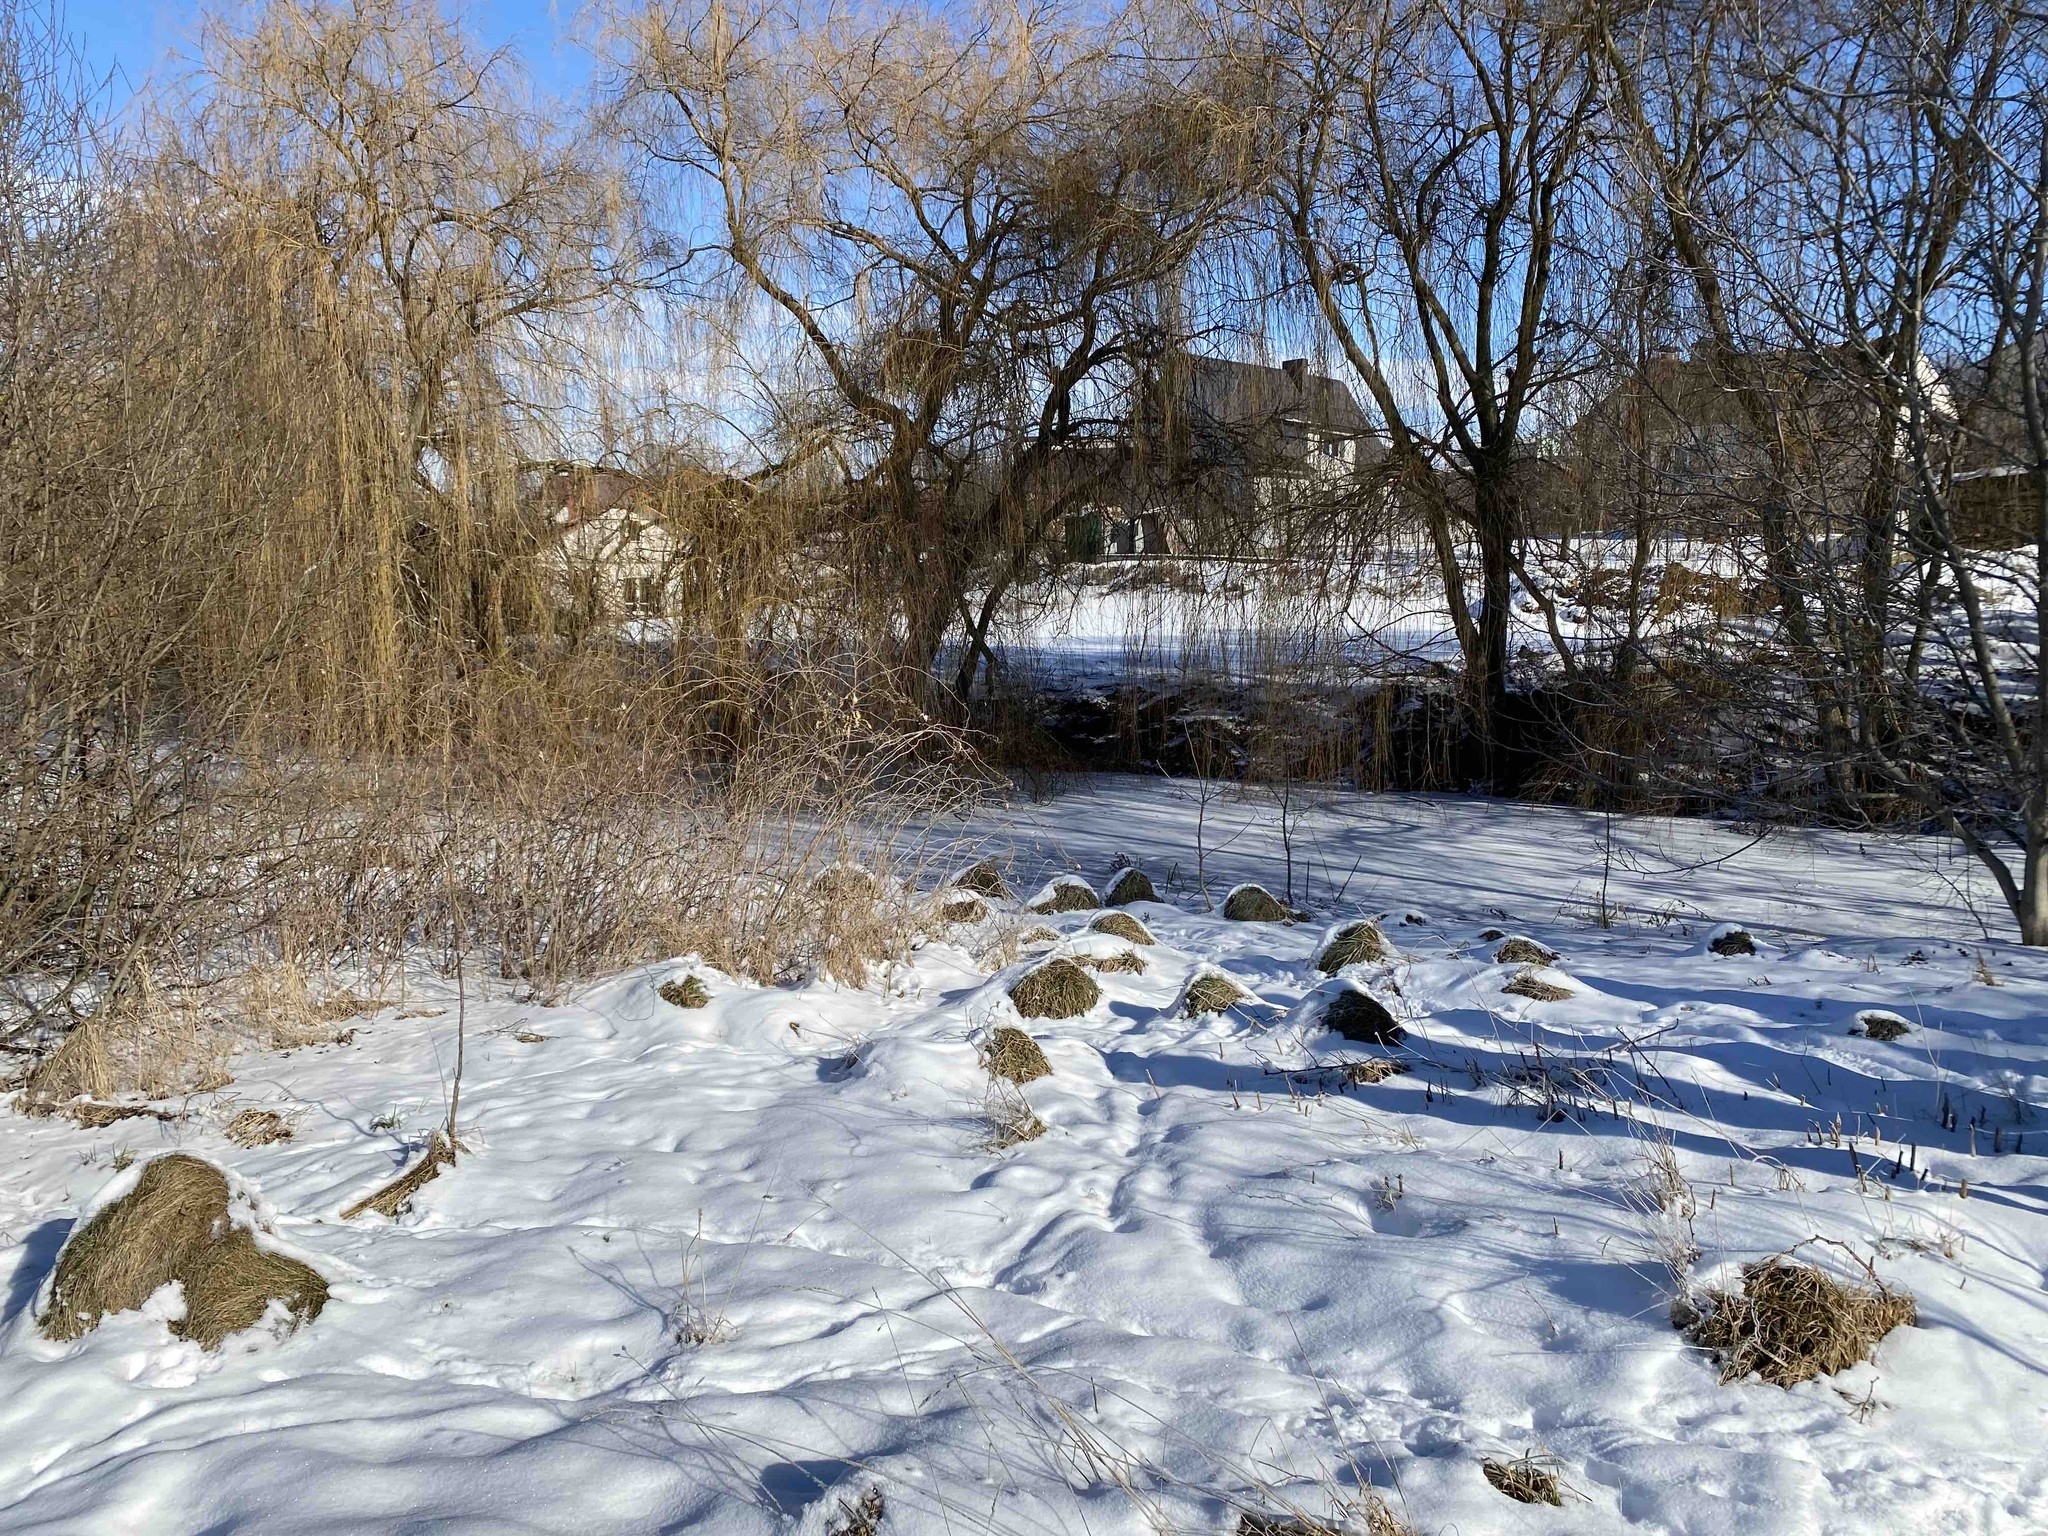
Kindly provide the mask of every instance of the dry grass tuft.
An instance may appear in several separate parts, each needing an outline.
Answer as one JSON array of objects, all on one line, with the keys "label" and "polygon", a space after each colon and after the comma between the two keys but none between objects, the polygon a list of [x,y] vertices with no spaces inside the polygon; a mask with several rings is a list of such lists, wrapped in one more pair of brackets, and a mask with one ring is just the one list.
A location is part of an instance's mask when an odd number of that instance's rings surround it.
[{"label": "dry grass tuft", "polygon": [[1376,1058],[1363,1061],[1345,1063],[1342,1069],[1345,1082],[1351,1085],[1373,1085],[1394,1076],[1408,1074],[1412,1070],[1406,1062],[1389,1058]]},{"label": "dry grass tuft", "polygon": [[1103,904],[1092,886],[1077,876],[1064,875],[1055,878],[1045,893],[1032,904],[1031,911],[1044,914],[1097,909]]},{"label": "dry grass tuft", "polygon": [[879,1485],[870,1485],[856,1500],[842,1499],[838,1502],[837,1511],[826,1530],[826,1536],[877,1536],[886,1512],[886,1501]]},{"label": "dry grass tuft", "polygon": [[1156,942],[1154,937],[1142,922],[1127,913],[1119,912],[1109,912],[1095,919],[1088,925],[1091,931],[1108,934],[1138,945],[1151,946]]},{"label": "dry grass tuft", "polygon": [[879,882],[874,873],[857,864],[838,863],[822,871],[813,882],[813,891],[825,903],[834,903],[876,899],[880,890]]},{"label": "dry grass tuft", "polygon": [[1333,975],[1348,965],[1385,961],[1391,957],[1392,951],[1377,925],[1369,920],[1346,925],[1335,933],[1314,962],[1316,969],[1325,975]]},{"label": "dry grass tuft", "polygon": [[341,1211],[342,1220],[352,1220],[366,1211],[374,1210],[388,1219],[395,1219],[409,1209],[413,1196],[428,1183],[437,1178],[443,1166],[453,1165],[456,1152],[443,1134],[437,1131],[433,1135],[426,1150],[415,1165],[372,1194]]},{"label": "dry grass tuft", "polygon": [[1917,1324],[1917,1306],[1911,1295],[1876,1284],[1866,1287],[1842,1283],[1816,1267],[1776,1257],[1744,1267],[1742,1292],[1708,1292],[1702,1309],[1693,1312],[1686,1331],[1693,1342],[1714,1353],[1721,1364],[1724,1384],[1754,1375],[1784,1388],[1840,1371],[1869,1358],[1880,1340],[1896,1327]]},{"label": "dry grass tuft", "polygon": [[1367,1489],[1355,1503],[1339,1504],[1340,1513],[1327,1520],[1320,1520],[1297,1514],[1276,1514],[1251,1510],[1241,1511],[1236,1536],[1351,1536],[1414,1536],[1413,1528],[1395,1516],[1376,1492]]},{"label": "dry grass tuft", "polygon": [[1071,960],[1056,958],[1037,966],[1012,986],[1009,995],[1018,1012],[1025,1018],[1067,1018],[1080,1016],[1095,1006],[1101,999],[1101,988],[1087,972]]},{"label": "dry grass tuft", "polygon": [[1034,925],[1017,935],[1017,944],[1024,945],[1059,943],[1062,936],[1051,928],[1041,925]]},{"label": "dry grass tuft", "polygon": [[317,1317],[328,1297],[327,1283],[315,1270],[293,1258],[259,1249],[251,1232],[230,1219],[228,1179],[218,1167],[187,1154],[168,1154],[147,1164],[132,1191],[105,1207],[68,1239],[58,1259],[50,1304],[38,1324],[51,1339],[70,1340],[94,1329],[105,1315],[137,1309],[161,1286],[176,1281],[183,1287],[187,1315],[171,1325],[174,1333],[212,1349],[230,1334],[261,1322],[272,1301],[283,1301],[296,1327]]},{"label": "dry grass tuft", "polygon": [[1907,1020],[1895,1014],[1879,1010],[1870,1010],[1858,1014],[1853,1032],[1871,1040],[1889,1043],[1902,1039],[1911,1032],[1911,1027]]},{"label": "dry grass tuft", "polygon": [[1754,956],[1758,951],[1752,936],[1742,929],[1734,928],[1713,939],[1708,946],[1712,953],[1722,956]]},{"label": "dry grass tuft", "polygon": [[1133,866],[1126,866],[1115,873],[1104,896],[1105,903],[1113,907],[1127,905],[1137,901],[1157,902],[1159,898],[1153,884],[1145,873]]},{"label": "dry grass tuft", "polygon": [[1253,1000],[1251,993],[1220,973],[1205,971],[1195,976],[1188,985],[1183,997],[1184,1013],[1190,1017],[1226,1011]]},{"label": "dry grass tuft", "polygon": [[225,1125],[224,1134],[239,1147],[251,1148],[292,1140],[294,1133],[293,1126],[275,1111],[248,1109],[239,1112]]},{"label": "dry grass tuft", "polygon": [[983,1150],[997,1151],[1038,1139],[1048,1129],[1015,1086],[999,1080],[992,1084],[982,1102],[980,1116],[985,1133],[980,1144]]},{"label": "dry grass tuft", "polygon": [[693,973],[679,978],[673,978],[663,983],[657,992],[664,1002],[681,1009],[701,1009],[710,1003],[710,995],[702,980]]},{"label": "dry grass tuft", "polygon": [[994,859],[983,859],[956,876],[948,883],[951,887],[986,898],[998,900],[1015,899]]},{"label": "dry grass tuft", "polygon": [[1145,967],[1143,959],[1132,951],[1127,950],[1105,956],[1084,955],[1076,957],[1078,963],[1090,970],[1100,973],[1143,974]]},{"label": "dry grass tuft", "polygon": [[991,909],[985,899],[971,892],[955,892],[945,897],[939,905],[938,914],[942,921],[954,924],[975,924],[985,920],[991,915]]},{"label": "dry grass tuft", "polygon": [[983,1068],[993,1076],[1020,1085],[1051,1075],[1051,1067],[1039,1044],[1024,1030],[1005,1025],[996,1027],[981,1047],[980,1058]]},{"label": "dry grass tuft", "polygon": [[1286,922],[1295,920],[1297,914],[1264,888],[1253,883],[1236,887],[1227,897],[1223,907],[1223,916],[1227,921],[1242,922]]},{"label": "dry grass tuft", "polygon": [[1330,996],[1322,1011],[1321,1022],[1324,1027],[1352,1042],[1383,1045],[1397,1045],[1405,1035],[1405,1029],[1378,1000],[1354,987],[1344,986]]},{"label": "dry grass tuft", "polygon": [[1495,963],[1508,964],[1549,965],[1559,958],[1558,953],[1526,937],[1512,937],[1501,945],[1493,957]]},{"label": "dry grass tuft", "polygon": [[1534,969],[1521,971],[1502,988],[1504,993],[1543,1002],[1554,1002],[1566,1000],[1575,995],[1572,990],[1543,979]]},{"label": "dry grass tuft", "polygon": [[1563,1486],[1556,1472],[1556,1463],[1552,1458],[1526,1453],[1520,1457],[1505,1462],[1489,1459],[1482,1462],[1482,1470],[1488,1481],[1498,1490],[1509,1497],[1525,1504],[1546,1504],[1557,1507],[1563,1507]]}]

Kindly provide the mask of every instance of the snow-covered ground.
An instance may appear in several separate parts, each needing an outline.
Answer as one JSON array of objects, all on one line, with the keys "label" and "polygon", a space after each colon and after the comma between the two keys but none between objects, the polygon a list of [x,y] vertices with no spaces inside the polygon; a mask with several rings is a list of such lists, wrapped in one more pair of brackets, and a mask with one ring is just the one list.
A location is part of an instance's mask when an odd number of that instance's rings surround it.
[{"label": "snow-covered ground", "polygon": [[[884,1532],[1229,1531],[1247,1506],[1338,1518],[1366,1481],[1419,1533],[2048,1531],[2048,1122],[2048,956],[1983,939],[1966,866],[1940,845],[1605,818],[1475,801],[1329,795],[1288,827],[1302,925],[1233,925],[1206,911],[1194,881],[1287,883],[1273,803],[1196,799],[1192,786],[1124,779],[933,831],[1013,858],[1018,889],[1066,869],[1100,882],[1120,853],[1149,868],[1165,900],[1135,908],[1160,939],[1085,1018],[1031,1021],[1054,1072],[1022,1089],[1046,1134],[987,1151],[978,1034],[1012,1017],[1004,989],[1049,946],[996,973],[976,961],[989,930],[940,931],[875,986],[766,988],[713,977],[709,1007],[678,1010],[656,996],[683,961],[607,978],[550,1007],[471,995],[462,1158],[397,1222],[337,1213],[397,1170],[440,1117],[456,1014],[447,987],[420,983],[334,1046],[238,1058],[235,1083],[176,1125],[131,1120],[100,1130],[0,1114],[0,1530],[201,1532],[824,1531],[872,1484],[885,1494]],[[213,1356],[171,1338],[162,1303],[59,1346],[34,1331],[36,1295],[77,1212],[127,1159],[176,1147],[222,1160],[268,1199],[279,1239],[333,1280],[326,1312],[284,1340],[244,1334]],[[1651,1199],[1660,1137],[1691,1184],[1700,1281],[1815,1237],[1846,1245],[1918,1299],[1920,1327],[1893,1332],[1870,1365],[1791,1389],[1732,1382],[1672,1327],[1662,1258],[1680,1224]],[[1306,965],[1329,923],[1378,913],[1398,955],[1349,972],[1407,1023],[1398,1051],[1347,1045],[1311,1023],[1325,981]],[[1506,996],[1491,927],[1549,944],[1566,1002]],[[1509,1502],[1480,1467],[1533,1449],[1557,1458],[1563,1509]],[[1255,1007],[1191,1020],[1171,1010],[1186,977],[1206,962],[1255,993]],[[293,1141],[242,1151],[220,1133],[231,1107],[293,1118]],[[1410,1073],[1350,1088],[1302,1068],[1393,1053]],[[1913,1032],[1889,1045],[1848,1033],[1864,1008],[1899,1013]],[[1721,922],[1748,926],[1761,953],[1723,957],[1706,944]],[[1091,913],[1044,918],[1071,951]]]}]

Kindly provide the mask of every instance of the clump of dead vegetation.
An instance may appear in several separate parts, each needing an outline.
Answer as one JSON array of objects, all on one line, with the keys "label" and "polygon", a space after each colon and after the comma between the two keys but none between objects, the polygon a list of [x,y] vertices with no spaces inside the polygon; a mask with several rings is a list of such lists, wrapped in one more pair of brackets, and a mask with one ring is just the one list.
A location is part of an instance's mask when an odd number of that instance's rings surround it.
[{"label": "clump of dead vegetation", "polygon": [[937,911],[941,920],[949,924],[971,925],[986,921],[993,911],[985,899],[971,892],[954,892],[942,895]]},{"label": "clump of dead vegetation", "polygon": [[1184,988],[1180,1002],[1180,1011],[1190,1017],[1229,1011],[1254,1000],[1253,994],[1220,971],[1206,967],[1197,971]]},{"label": "clump of dead vegetation", "polygon": [[385,1185],[342,1210],[340,1214],[343,1220],[353,1220],[370,1210],[393,1220],[409,1211],[414,1197],[424,1186],[437,1178],[444,1167],[452,1166],[456,1160],[457,1147],[444,1132],[435,1131],[418,1160]]},{"label": "clump of dead vegetation", "polygon": [[833,1519],[826,1527],[826,1536],[878,1536],[886,1511],[886,1501],[880,1486],[871,1484],[857,1499],[840,1499]]},{"label": "clump of dead vegetation", "polygon": [[1413,1069],[1404,1061],[1393,1058],[1374,1058],[1366,1060],[1343,1063],[1341,1070],[1344,1081],[1351,1085],[1373,1085],[1395,1076],[1409,1074]]},{"label": "clump of dead vegetation", "polygon": [[1323,1026],[1351,1042],[1392,1046],[1404,1039],[1405,1030],[1382,1003],[1360,988],[1340,984],[1325,1001],[1318,1017]]},{"label": "clump of dead vegetation", "polygon": [[1546,966],[1555,962],[1559,957],[1556,952],[1530,939],[1518,936],[1510,938],[1495,951],[1493,958],[1495,963]]},{"label": "clump of dead vegetation", "polygon": [[1895,1328],[1917,1324],[1917,1304],[1909,1294],[1885,1286],[1865,1264],[1870,1285],[1844,1283],[1815,1266],[1780,1255],[1743,1267],[1741,1291],[1713,1290],[1695,1299],[1683,1298],[1673,1317],[1693,1342],[1717,1356],[1724,1384],[1754,1376],[1784,1388],[1840,1371],[1870,1358],[1879,1342]]},{"label": "clump of dead vegetation", "polygon": [[1521,1503],[1563,1507],[1565,1489],[1558,1472],[1558,1464],[1554,1458],[1528,1452],[1521,1456],[1507,1461],[1488,1459],[1482,1462],[1482,1471],[1489,1483],[1505,1495]]},{"label": "clump of dead vegetation", "polygon": [[1503,993],[1542,1002],[1556,1002],[1566,1000],[1576,995],[1571,989],[1545,979],[1538,970],[1531,968],[1520,972],[1503,987]]},{"label": "clump of dead vegetation", "polygon": [[1104,894],[1104,904],[1114,907],[1125,906],[1139,901],[1157,902],[1159,898],[1151,880],[1143,871],[1133,866],[1126,865],[1115,872]]},{"label": "clump of dead vegetation", "polygon": [[1000,1151],[1037,1139],[1048,1129],[1018,1089],[1008,1082],[999,1079],[992,1083],[981,1104],[980,1119],[985,1132],[980,1143],[983,1150]]},{"label": "clump of dead vegetation", "polygon": [[326,1281],[306,1263],[259,1247],[250,1227],[233,1219],[228,1178],[218,1167],[187,1154],[173,1153],[153,1159],[142,1170],[133,1189],[101,1209],[66,1241],[57,1261],[49,1303],[38,1324],[51,1339],[70,1340],[96,1328],[105,1315],[139,1309],[159,1287],[176,1282],[184,1292],[185,1316],[171,1323],[172,1332],[212,1350],[228,1336],[262,1322],[274,1302],[282,1304],[292,1329],[317,1318],[329,1295]]},{"label": "clump of dead vegetation", "polygon": [[1896,1014],[1880,1010],[1867,1010],[1858,1015],[1852,1032],[1874,1041],[1889,1043],[1905,1038],[1912,1030],[1908,1021]]},{"label": "clump of dead vegetation", "polygon": [[1082,878],[1072,875],[1062,875],[1054,878],[1045,889],[1030,905],[1030,911],[1044,915],[1096,909],[1102,905],[1100,898],[1092,886]]},{"label": "clump of dead vegetation", "polygon": [[1259,885],[1248,883],[1235,888],[1227,895],[1221,913],[1226,920],[1236,922],[1276,923],[1296,921],[1299,915],[1270,892]]},{"label": "clump of dead vegetation", "polygon": [[1078,963],[1092,971],[1100,973],[1142,974],[1146,968],[1143,959],[1133,951],[1123,950],[1104,955],[1083,954],[1075,957]]},{"label": "clump of dead vegetation", "polygon": [[1349,965],[1382,962],[1392,957],[1392,950],[1376,923],[1368,920],[1344,924],[1333,933],[1318,955],[1314,963],[1317,970],[1326,975],[1333,975]]},{"label": "clump of dead vegetation", "polygon": [[1753,956],[1759,952],[1754,939],[1746,930],[1732,927],[1712,938],[1707,948],[1714,954],[1725,957]]},{"label": "clump of dead vegetation", "polygon": [[245,1109],[235,1114],[224,1127],[224,1134],[239,1147],[252,1148],[289,1141],[295,1135],[294,1126],[275,1110]]},{"label": "clump of dead vegetation", "polygon": [[1109,912],[1093,920],[1089,926],[1091,931],[1107,934],[1137,945],[1150,946],[1155,944],[1155,938],[1146,926],[1131,914],[1120,912]]},{"label": "clump of dead vegetation", "polygon": [[658,990],[658,995],[666,1004],[681,1009],[700,1009],[709,1005],[710,999],[709,991],[699,976],[691,972],[679,978],[672,978],[663,982]]},{"label": "clump of dead vegetation", "polygon": [[1048,1076],[1052,1070],[1042,1048],[1028,1033],[1013,1026],[1003,1025],[993,1029],[982,1044],[979,1052],[981,1065],[990,1075],[1020,1085]]},{"label": "clump of dead vegetation", "polygon": [[984,858],[954,876],[948,883],[949,887],[992,900],[1013,900],[1013,894],[1005,880],[1000,867],[993,858]]},{"label": "clump of dead vegetation", "polygon": [[1102,994],[1099,985],[1081,966],[1066,958],[1053,958],[1035,967],[1012,986],[1008,995],[1022,1017],[1059,1019],[1077,1017],[1087,1012],[1100,1002]]}]

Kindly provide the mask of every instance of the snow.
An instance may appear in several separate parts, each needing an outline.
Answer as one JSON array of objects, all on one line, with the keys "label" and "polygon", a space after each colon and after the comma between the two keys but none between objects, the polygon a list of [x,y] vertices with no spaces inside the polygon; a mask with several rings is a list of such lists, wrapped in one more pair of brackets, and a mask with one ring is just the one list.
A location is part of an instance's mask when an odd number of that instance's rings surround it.
[{"label": "snow", "polygon": [[[712,1004],[680,1011],[656,996],[689,957],[603,979],[551,1007],[471,994],[462,1157],[396,1222],[336,1214],[399,1169],[441,1117],[456,1014],[446,983],[422,979],[341,1045],[237,1057],[234,1084],[179,1125],[131,1120],[101,1130],[0,1115],[0,1531],[822,1531],[871,1482],[886,1493],[885,1532],[1228,1530],[1245,1505],[1333,1515],[1365,1480],[1421,1532],[2022,1532],[2047,1530],[2048,1255],[2048,956],[1985,937],[1967,860],[1934,841],[1781,833],[1427,797],[1328,795],[1290,829],[1291,871],[1270,802],[1210,800],[1198,849],[1192,786],[1103,778],[931,830],[940,868],[981,846],[1016,859],[1012,885],[1134,860],[1160,885],[1143,974],[1101,973],[1105,1002],[1080,1020],[1030,1021],[1054,1072],[1022,1090],[1047,1134],[998,1154],[985,1151],[977,1031],[1006,1013],[1005,987],[1044,950],[993,974],[944,932],[871,987],[758,987],[705,971]],[[331,1278],[328,1308],[296,1335],[253,1329],[213,1355],[171,1337],[172,1294],[64,1346],[34,1333],[34,1298],[80,1210],[133,1177],[113,1164],[175,1147],[221,1160],[283,1243]],[[1646,1193],[1659,1137],[1693,1186],[1702,1282],[1789,1247],[1840,1270],[1839,1241],[1918,1298],[1921,1326],[1893,1333],[1870,1365],[1789,1390],[1732,1382],[1670,1326],[1663,1254],[1675,1232]],[[1378,915],[1398,955],[1344,972],[1403,1019],[1410,1073],[1344,1090],[1316,1065],[1376,1054],[1314,1028],[1312,955],[1327,927]],[[1573,998],[1550,1004],[1504,995],[1491,927],[1549,945]],[[1573,1493],[1562,1510],[1512,1504],[1480,1475],[1481,1459],[1548,1451]],[[1203,899],[1254,878],[1312,914],[1302,925],[1226,923]],[[1172,1004],[1198,966],[1222,969],[1258,1001],[1191,1020]],[[231,1107],[294,1117],[295,1140],[241,1151],[220,1133]],[[1715,956],[1705,938],[1728,922],[1757,937],[1757,956]],[[1891,1045],[1849,1033],[1876,1008],[1911,1024]],[[1079,953],[1090,911],[1035,917]]]}]

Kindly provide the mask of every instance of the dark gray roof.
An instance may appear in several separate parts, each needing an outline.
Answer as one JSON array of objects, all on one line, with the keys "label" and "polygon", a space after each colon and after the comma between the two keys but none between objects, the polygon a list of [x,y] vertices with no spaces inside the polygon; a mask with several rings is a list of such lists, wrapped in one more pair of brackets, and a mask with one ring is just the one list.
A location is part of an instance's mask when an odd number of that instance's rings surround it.
[{"label": "dark gray roof", "polygon": [[1337,379],[1310,371],[1303,360],[1294,360],[1276,367],[1199,356],[1187,358],[1187,402],[1193,414],[1205,423],[1236,431],[1254,430],[1282,422],[1295,422],[1344,436],[1370,436],[1374,430],[1347,387]]}]

